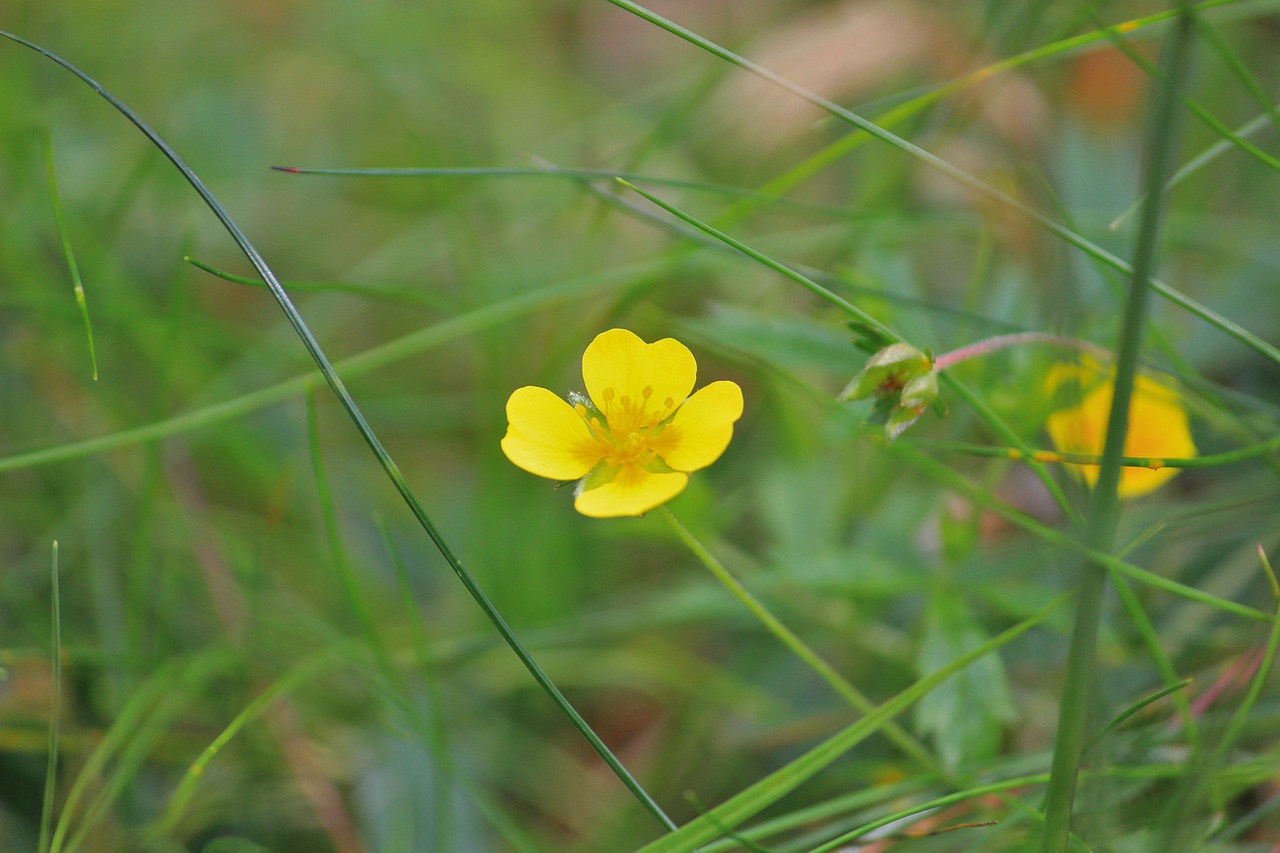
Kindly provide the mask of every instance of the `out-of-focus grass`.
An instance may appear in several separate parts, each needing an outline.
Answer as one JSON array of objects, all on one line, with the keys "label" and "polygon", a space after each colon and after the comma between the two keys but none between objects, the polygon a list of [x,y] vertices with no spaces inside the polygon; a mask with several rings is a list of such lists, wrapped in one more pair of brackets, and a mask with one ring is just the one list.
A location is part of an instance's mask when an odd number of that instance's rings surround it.
[{"label": "out-of-focus grass", "polygon": [[[296,290],[299,307],[434,519],[556,682],[656,799],[680,824],[742,791],[856,719],[848,706],[705,574],[660,518],[595,521],[574,515],[568,495],[513,468],[498,452],[504,398],[517,385],[579,388],[578,358],[592,335],[614,324],[691,345],[704,382],[732,377],[746,388],[748,410],[728,451],[672,508],[751,591],[860,691],[880,702],[1041,608],[1073,583],[1072,523],[1022,463],[884,445],[861,425],[869,412],[831,401],[862,363],[840,311],[759,264],[644,217],[662,212],[606,181],[507,176],[361,178],[288,175],[268,167],[583,167],[755,189],[799,168],[851,130],[751,84],[743,72],[606,3],[46,4],[17,0],[0,26],[49,47],[96,77],[152,123],[203,176],[285,281],[350,285]],[[318,393],[310,435],[304,378],[312,367],[267,292],[196,270],[183,257],[249,275],[231,243],[166,162],[93,93],[25,49],[0,43],[0,762],[0,849],[37,847],[51,707],[49,542],[59,540],[63,710],[52,838],[60,850],[624,850],[655,840],[661,829],[604,768],[497,638],[417,527],[332,399]],[[1098,27],[1070,4],[698,4],[660,9],[691,29],[811,88],[826,66],[843,70],[821,93],[872,118],[998,60],[1033,52],[1024,66],[946,95],[892,129],[1123,258],[1133,226],[1106,227],[1135,202],[1147,75],[1101,38],[1055,46]],[[1121,279],[1086,254],[937,176],[900,151],[868,140],[785,193],[794,204],[634,182],[834,291],[913,341],[942,352],[998,332],[1043,328],[1113,345]],[[1268,638],[1268,625],[1129,581],[1186,696],[1193,728],[1163,699],[1143,708],[1093,747],[1079,807],[1091,839],[1137,850],[1181,818],[1193,834],[1214,820],[1216,849],[1248,850],[1277,833],[1276,689],[1266,680],[1246,721],[1232,721]],[[938,688],[900,720],[938,764],[926,769],[879,734],[761,814],[771,850],[804,850],[921,801],[1046,770],[1069,625],[1064,611]],[[1170,192],[1161,279],[1275,346],[1280,339],[1275,171],[1233,144]],[[1145,537],[1124,561],[1219,598],[1271,614],[1276,608],[1255,547],[1277,553],[1275,457],[1185,472],[1157,494],[1124,506],[1119,543]],[[1156,303],[1144,359],[1181,379],[1202,453],[1225,451],[1276,435],[1280,367],[1173,304]],[[1268,114],[1256,95],[1276,92],[1275,16],[1265,5],[1231,3],[1207,12],[1191,98],[1232,129]],[[1027,447],[1044,446],[1041,379],[1057,353],[1025,348],[966,363],[953,372]],[[1016,850],[1036,833],[1042,787],[1032,785],[946,807],[928,828],[994,818],[1002,823],[912,842],[917,849]],[[1140,628],[1117,606],[1101,635],[1101,723],[1165,687]],[[997,446],[1011,443],[960,395],[945,420],[925,416],[908,436]],[[42,159],[49,134],[66,230],[86,292],[100,377],[97,383]],[[1223,141],[1212,127],[1189,120],[1181,163]],[[72,446],[192,414],[191,419],[81,454]],[[1099,10],[1109,23],[1163,11],[1138,3]],[[1153,57],[1161,27],[1127,33],[1138,53]],[[1051,469],[1076,510],[1086,499],[1077,480]],[[1011,525],[1006,505],[1061,533]],[[1276,127],[1248,138],[1274,157]],[[20,459],[42,449],[67,450],[59,461]],[[879,49],[866,69],[846,59]]]}]

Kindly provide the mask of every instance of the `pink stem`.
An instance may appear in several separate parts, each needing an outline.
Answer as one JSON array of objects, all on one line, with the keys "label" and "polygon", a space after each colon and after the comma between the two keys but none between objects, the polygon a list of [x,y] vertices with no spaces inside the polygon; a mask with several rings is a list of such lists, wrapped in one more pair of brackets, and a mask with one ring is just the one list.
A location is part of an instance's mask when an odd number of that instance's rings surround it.
[{"label": "pink stem", "polygon": [[942,371],[971,358],[982,356],[1007,347],[1025,344],[1038,343],[1074,349],[1102,357],[1109,357],[1109,351],[1102,347],[1086,341],[1042,332],[1024,332],[994,337],[982,340],[941,355],[935,360],[935,369]]}]

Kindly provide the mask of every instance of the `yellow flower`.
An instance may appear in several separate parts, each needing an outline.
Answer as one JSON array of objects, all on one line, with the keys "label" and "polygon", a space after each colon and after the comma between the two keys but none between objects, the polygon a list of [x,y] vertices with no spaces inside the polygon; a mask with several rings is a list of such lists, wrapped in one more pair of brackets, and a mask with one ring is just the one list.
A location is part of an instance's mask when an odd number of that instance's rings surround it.
[{"label": "yellow flower", "polygon": [[696,361],[687,347],[670,337],[648,345],[631,331],[614,328],[597,336],[584,352],[582,369],[587,395],[571,394],[569,404],[547,389],[530,385],[514,391],[505,406],[509,427],[500,447],[511,462],[532,474],[560,481],[579,480],[574,507],[584,515],[595,517],[636,516],[670,501],[686,487],[689,473],[708,466],[722,454],[744,409],[741,388],[731,381],[715,381],[690,396],[696,380]]},{"label": "yellow flower", "polygon": [[[1082,365],[1061,365],[1051,370],[1045,388],[1051,393],[1070,384],[1079,388],[1080,398],[1076,405],[1056,412],[1047,419],[1046,430],[1058,451],[1102,455],[1113,390],[1113,376],[1104,373],[1095,361]],[[1167,385],[1150,377],[1138,375],[1131,396],[1129,425],[1123,455],[1158,459],[1194,457],[1197,451],[1191,437],[1187,415],[1175,391]],[[1121,498],[1137,497],[1155,490],[1177,474],[1180,469],[1167,467],[1154,470],[1146,468],[1124,467],[1117,491]],[[1096,465],[1073,466],[1091,487],[1095,484],[1099,473]]]}]

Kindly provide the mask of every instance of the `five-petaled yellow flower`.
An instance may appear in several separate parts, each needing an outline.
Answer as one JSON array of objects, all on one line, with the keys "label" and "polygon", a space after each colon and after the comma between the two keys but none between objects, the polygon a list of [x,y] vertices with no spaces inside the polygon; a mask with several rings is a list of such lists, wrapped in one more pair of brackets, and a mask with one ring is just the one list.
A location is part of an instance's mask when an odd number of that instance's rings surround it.
[{"label": "five-petaled yellow flower", "polygon": [[[1050,371],[1045,387],[1052,393],[1071,384],[1077,385],[1080,395],[1078,404],[1051,414],[1046,423],[1046,430],[1058,451],[1098,455],[1102,454],[1113,391],[1113,378],[1095,362],[1089,361],[1082,365],[1061,365]],[[1128,430],[1123,455],[1159,459],[1194,457],[1197,451],[1191,436],[1187,415],[1175,390],[1154,378],[1137,375],[1131,398]],[[1157,470],[1135,467],[1123,467],[1117,493],[1122,498],[1138,497],[1155,490],[1177,474],[1180,469],[1164,467]],[[1098,478],[1097,465],[1073,466],[1092,487]]]},{"label": "five-petaled yellow flower", "polygon": [[616,328],[598,335],[584,352],[582,369],[587,395],[571,394],[569,404],[544,387],[528,386],[514,390],[505,407],[509,425],[500,447],[511,462],[532,474],[560,481],[578,480],[574,507],[584,515],[595,517],[637,516],[668,502],[686,487],[689,473],[708,466],[722,454],[744,409],[741,389],[734,381],[715,381],[690,396],[696,380],[696,361],[687,347],[670,337],[648,345],[631,331]]}]

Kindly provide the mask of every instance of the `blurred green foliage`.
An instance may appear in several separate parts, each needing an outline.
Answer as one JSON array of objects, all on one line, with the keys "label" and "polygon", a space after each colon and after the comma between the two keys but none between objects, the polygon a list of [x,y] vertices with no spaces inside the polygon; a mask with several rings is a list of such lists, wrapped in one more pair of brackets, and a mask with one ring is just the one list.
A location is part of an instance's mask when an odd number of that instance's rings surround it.
[{"label": "blurred green foliage", "polygon": [[[268,167],[582,167],[696,181],[702,188],[639,185],[826,285],[921,346],[943,352],[997,333],[1040,328],[1113,345],[1122,280],[1094,260],[887,146],[867,143],[776,199],[742,199],[850,132],[817,112],[798,112],[747,75],[605,2],[45,2],[10,0],[0,25],[69,59],[129,104],[183,154],[267,257],[434,520],[562,690],[679,824],[760,779],[857,716],[713,581],[656,517],[599,521],[574,515],[569,494],[514,468],[499,453],[505,396],[518,385],[579,389],[581,349],[605,327],[680,338],[697,353],[701,383],[731,377],[747,390],[747,412],[725,457],[696,478],[671,508],[775,612],[865,694],[879,702],[1032,613],[1073,584],[1074,554],[1014,525],[914,460],[928,437],[1005,445],[993,422],[958,396],[887,449],[866,407],[833,399],[865,362],[842,313],[764,267],[702,239],[613,183],[553,176],[345,177],[284,174]],[[393,491],[349,422],[320,385],[314,415],[339,535],[326,534],[307,432],[307,356],[266,290],[217,278],[183,261],[188,256],[243,276],[253,272],[177,172],[94,93],[30,50],[0,41],[0,850],[36,849],[50,707],[50,540],[61,543],[63,709],[57,803],[63,851],[629,850],[661,834],[501,644]],[[712,2],[654,8],[871,118],[1001,58],[1044,49],[1032,63],[941,99],[894,130],[1124,257],[1133,226],[1106,227],[1136,200],[1147,76],[1102,39],[1078,48],[1043,48],[1098,27],[1077,4]],[[1157,821],[1217,826],[1213,849],[1250,850],[1278,832],[1277,689],[1269,680],[1232,750],[1208,770],[1195,765],[1197,738],[1212,746],[1239,703],[1268,626],[1140,585],[1134,591],[1178,677],[1190,676],[1191,731],[1166,699],[1151,705],[1101,743],[1079,807],[1112,849],[1139,850]],[[869,740],[762,816],[795,823],[763,845],[800,851],[919,799],[1046,768],[1069,620],[1065,612],[945,684],[900,721],[933,757],[924,767],[883,736]],[[1270,342],[1280,342],[1276,170],[1233,145],[1170,193],[1162,279]],[[1270,614],[1275,605],[1255,547],[1277,554],[1278,469],[1274,455],[1244,465],[1186,471],[1155,496],[1125,506],[1120,542],[1142,541],[1124,559],[1165,577]],[[1280,368],[1179,307],[1157,303],[1145,362],[1180,379],[1202,453],[1232,449],[1276,434]],[[1231,3],[1206,13],[1192,98],[1234,129],[1267,112],[1249,90],[1277,91],[1275,4]],[[1061,352],[1027,347],[964,363],[953,372],[1029,447],[1044,445],[1041,377]],[[913,843],[912,850],[1012,850],[1035,832],[1040,787],[941,811],[939,822],[1002,821]],[[1165,685],[1138,628],[1114,607],[1103,636],[1099,716],[1107,720]],[[1072,518],[1020,462],[935,454],[982,494],[1068,532]],[[51,139],[68,237],[84,281],[101,379],[95,383],[43,167],[42,139]],[[247,708],[244,724],[209,762],[180,811],[173,797],[193,761]],[[1187,766],[1207,774],[1208,791],[1181,815],[1162,815],[1162,803],[1186,790]],[[1163,10],[1157,3],[1087,4],[1112,23]],[[1181,164],[1223,138],[1190,119]],[[1053,470],[1075,512],[1085,503],[1079,481]],[[1128,34],[1139,53],[1153,55],[1160,27]],[[1277,127],[1264,124],[1250,140],[1275,156]],[[404,339],[374,365],[361,355]]]}]

